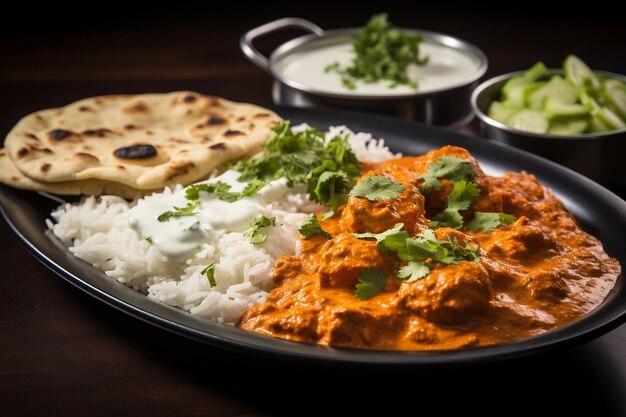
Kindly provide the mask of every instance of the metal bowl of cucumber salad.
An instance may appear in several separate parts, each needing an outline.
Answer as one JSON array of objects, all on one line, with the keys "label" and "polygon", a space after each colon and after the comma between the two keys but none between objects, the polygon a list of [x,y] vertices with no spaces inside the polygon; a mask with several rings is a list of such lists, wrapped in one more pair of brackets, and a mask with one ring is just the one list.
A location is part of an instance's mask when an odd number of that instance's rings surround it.
[{"label": "metal bowl of cucumber salad", "polygon": [[540,155],[566,166],[607,186],[626,186],[622,165],[623,153],[626,148],[626,76],[593,70],[578,57],[571,55],[565,59],[562,69],[549,69],[539,62],[526,71],[511,73],[493,78],[479,85],[472,95],[473,110],[482,122],[483,133],[487,138],[509,144]]}]

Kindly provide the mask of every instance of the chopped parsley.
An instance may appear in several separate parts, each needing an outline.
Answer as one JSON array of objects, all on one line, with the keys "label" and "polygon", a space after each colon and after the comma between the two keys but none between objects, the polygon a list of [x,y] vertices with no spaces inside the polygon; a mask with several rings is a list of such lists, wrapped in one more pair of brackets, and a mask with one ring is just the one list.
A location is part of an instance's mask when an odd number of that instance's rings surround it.
[{"label": "chopped parsley", "polygon": [[189,202],[185,207],[178,207],[174,206],[174,211],[167,211],[158,216],[157,220],[160,222],[165,222],[169,221],[173,217],[178,217],[189,216],[197,214],[194,210],[200,205],[200,201]]},{"label": "chopped parsley", "polygon": [[345,88],[353,91],[356,87],[355,80],[361,80],[366,83],[372,83],[382,80],[390,81],[389,88],[394,88],[398,85],[406,85],[417,90],[417,84],[407,75],[407,68],[410,64],[425,65],[428,61],[428,57],[420,58],[419,46],[423,39],[420,35],[412,34],[403,29],[392,26],[386,13],[382,13],[372,16],[365,26],[361,28],[358,34],[354,39],[352,45],[355,55],[350,66],[343,68],[336,62],[329,65],[325,68],[325,72],[337,72],[341,77],[342,83]]},{"label": "chopped parsley", "polygon": [[299,184],[306,185],[309,198],[318,203],[328,205],[333,214],[347,199],[347,194],[360,174],[360,164],[351,149],[347,137],[336,137],[327,141],[324,134],[316,129],[310,128],[298,133],[293,133],[289,120],[273,126],[270,138],[265,146],[265,150],[246,161],[237,162],[231,165],[231,169],[238,171],[241,175],[238,180],[242,182],[248,182],[256,180],[266,182],[283,177],[287,178],[288,186],[292,187]]},{"label": "chopped parsley", "polygon": [[424,181],[421,187],[422,192],[427,192],[431,190],[441,190],[443,187],[438,178],[444,178],[449,180],[454,183],[462,180],[469,181],[473,180],[478,174],[477,168],[471,161],[462,159],[454,156],[441,156],[434,162],[428,165],[428,171],[418,178]]},{"label": "chopped parsley", "polygon": [[270,218],[263,216],[253,219],[250,223],[250,228],[244,232],[244,236],[249,237],[252,244],[259,244],[264,242],[267,238],[266,234],[259,231],[259,229],[272,226],[275,226],[276,218],[274,217]]},{"label": "chopped parsley", "polygon": [[483,233],[487,233],[495,228],[508,225],[515,221],[515,216],[509,214],[503,213],[481,212],[475,212],[474,219],[465,226],[471,231],[476,233],[481,229]]},{"label": "chopped parsley", "polygon": [[146,241],[151,244],[154,244],[153,240],[151,236],[149,236],[145,238]]},{"label": "chopped parsley", "polygon": [[305,220],[299,229],[300,234],[304,236],[306,240],[315,235],[321,235],[327,239],[331,239],[332,237],[330,234],[322,229],[319,222],[317,218],[314,214],[310,214]]},{"label": "chopped parsley", "polygon": [[441,227],[450,227],[457,230],[463,228],[463,218],[459,211],[468,209],[471,204],[478,199],[481,191],[475,183],[462,180],[455,183],[451,192],[448,196],[446,209],[433,217],[430,227],[434,228]]},{"label": "chopped parsley", "polygon": [[397,199],[399,194],[405,190],[405,186],[393,181],[382,175],[373,175],[363,178],[350,192],[350,196],[367,198],[370,201],[379,201],[385,199]]},{"label": "chopped parsley", "polygon": [[367,300],[379,293],[386,287],[386,277],[383,271],[379,269],[367,269],[360,272],[359,281],[356,285],[355,292],[356,297],[361,300]]},{"label": "chopped parsley", "polygon": [[215,276],[215,268],[216,264],[212,263],[201,271],[201,275],[205,275],[207,278],[211,287],[215,287],[217,285],[214,274]]}]

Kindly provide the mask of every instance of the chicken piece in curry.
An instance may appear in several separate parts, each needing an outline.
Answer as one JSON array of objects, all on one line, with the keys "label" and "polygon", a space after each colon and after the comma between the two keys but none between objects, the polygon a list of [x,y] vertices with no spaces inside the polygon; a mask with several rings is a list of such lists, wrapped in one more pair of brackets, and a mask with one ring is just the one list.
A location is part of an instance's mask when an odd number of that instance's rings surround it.
[{"label": "chicken piece in curry", "polygon": [[[418,157],[407,157],[391,160],[369,169],[358,181],[375,185],[368,191],[376,197],[351,193],[346,204],[331,218],[319,220],[319,232],[301,240],[299,255],[279,258],[274,269],[275,286],[264,303],[248,308],[237,323],[241,328],[288,340],[344,347],[396,350],[436,350],[488,345],[527,338],[572,322],[597,307],[609,293],[621,271],[619,263],[605,252],[600,241],[582,230],[554,194],[529,174],[510,172],[501,177],[487,177],[471,155],[462,148],[447,146]],[[379,190],[388,191],[382,198]]]}]

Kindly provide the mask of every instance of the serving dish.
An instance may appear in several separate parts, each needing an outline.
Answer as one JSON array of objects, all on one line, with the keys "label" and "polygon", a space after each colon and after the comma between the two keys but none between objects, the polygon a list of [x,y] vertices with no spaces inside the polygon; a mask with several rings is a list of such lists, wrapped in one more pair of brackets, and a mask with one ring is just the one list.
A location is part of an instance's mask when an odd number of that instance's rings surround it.
[{"label": "serving dish", "polygon": [[[623,171],[621,159],[626,146],[626,129],[609,131],[600,133],[587,133],[568,136],[548,134],[541,134],[517,130],[495,120],[488,116],[488,111],[491,103],[500,98],[503,85],[510,79],[525,73],[522,71],[505,74],[485,81],[474,90],[471,101],[474,112],[481,121],[483,132],[487,138],[523,149],[544,157],[568,167],[596,181],[608,186],[626,186],[626,176]],[[602,71],[593,71],[599,75],[626,81],[626,77],[618,74]],[[562,75],[562,69],[551,69],[546,79],[553,75]]]},{"label": "serving dish", "polygon": [[[108,304],[144,321],[187,337],[225,348],[278,358],[328,362],[338,364],[436,366],[490,361],[527,355],[589,339],[613,328],[626,319],[626,283],[622,273],[610,294],[600,307],[580,320],[562,328],[531,338],[516,342],[462,350],[431,352],[376,351],[329,348],[278,340],[196,317],[185,312],[156,302],[111,279],[84,262],[72,256],[46,234],[45,220],[56,203],[32,192],[25,192],[2,186],[0,190],[1,214],[8,226],[35,256],[53,271],[69,282]],[[608,253],[624,264],[626,260],[626,235],[617,231],[626,230],[626,202],[595,183],[571,171],[536,156],[499,144],[480,140],[445,130],[383,117],[331,110],[316,110],[279,107],[274,109],[280,115],[297,123],[305,122],[320,128],[344,124],[356,131],[365,131],[384,138],[392,150],[410,154],[420,154],[447,144],[453,144],[467,148],[474,154],[489,175],[498,175],[510,170],[516,171],[527,170],[537,175],[538,179],[553,189],[587,230],[602,240]]]},{"label": "serving dish", "polygon": [[[283,18],[252,29],[241,37],[240,46],[244,54],[255,64],[270,74],[274,79],[272,90],[273,99],[276,104],[303,107],[333,107],[374,112],[435,125],[447,126],[465,123],[472,115],[470,100],[471,93],[487,69],[488,63],[486,55],[474,45],[461,39],[435,32],[420,30],[406,30],[412,34],[420,34],[423,39],[421,46],[429,57],[429,64],[421,71],[431,71],[431,76],[440,77],[457,69],[461,60],[468,66],[468,71],[453,82],[443,85],[443,81],[429,86],[421,83],[417,91],[406,88],[385,89],[373,87],[351,91],[340,87],[339,81],[335,87],[328,88],[323,84],[313,85],[309,81],[312,73],[324,76],[324,67],[334,61],[331,57],[327,63],[319,54],[321,50],[327,50],[345,58],[349,51],[349,44],[359,29],[342,29],[325,31],[313,23],[299,18]],[[267,57],[260,53],[253,44],[256,39],[277,31],[293,27],[305,30],[312,33],[288,41],[277,48]],[[299,73],[306,66],[306,74]]]}]

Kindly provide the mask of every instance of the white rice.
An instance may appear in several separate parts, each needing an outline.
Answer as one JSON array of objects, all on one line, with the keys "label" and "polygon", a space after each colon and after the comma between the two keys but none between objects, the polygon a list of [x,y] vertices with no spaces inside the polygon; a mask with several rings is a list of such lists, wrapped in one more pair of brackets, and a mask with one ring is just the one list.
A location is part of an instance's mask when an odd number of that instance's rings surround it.
[{"label": "white rice", "polygon": [[[193,314],[233,325],[246,308],[264,301],[272,287],[272,269],[280,256],[297,254],[299,247],[299,227],[308,213],[324,211],[324,207],[310,201],[301,189],[294,188],[292,193],[266,207],[261,215],[276,217],[276,227],[266,228],[267,241],[255,246],[241,233],[222,233],[203,245],[202,249],[184,262],[173,262],[129,227],[127,213],[137,202],[129,202],[116,196],[86,197],[76,204],[64,204],[51,213],[52,221],[48,220],[48,226],[57,238],[63,242],[72,254],[101,270],[110,277],[161,302],[186,310]],[[326,135],[327,140],[340,135],[346,135],[357,158],[363,162],[381,162],[394,156],[385,145],[382,139],[377,140],[367,133],[354,133],[344,126],[330,127]],[[214,262],[216,285],[213,289],[202,270]],[[166,195],[178,190],[179,186],[174,190],[167,188],[162,192]],[[306,124],[292,128],[296,131],[306,129]]]}]

